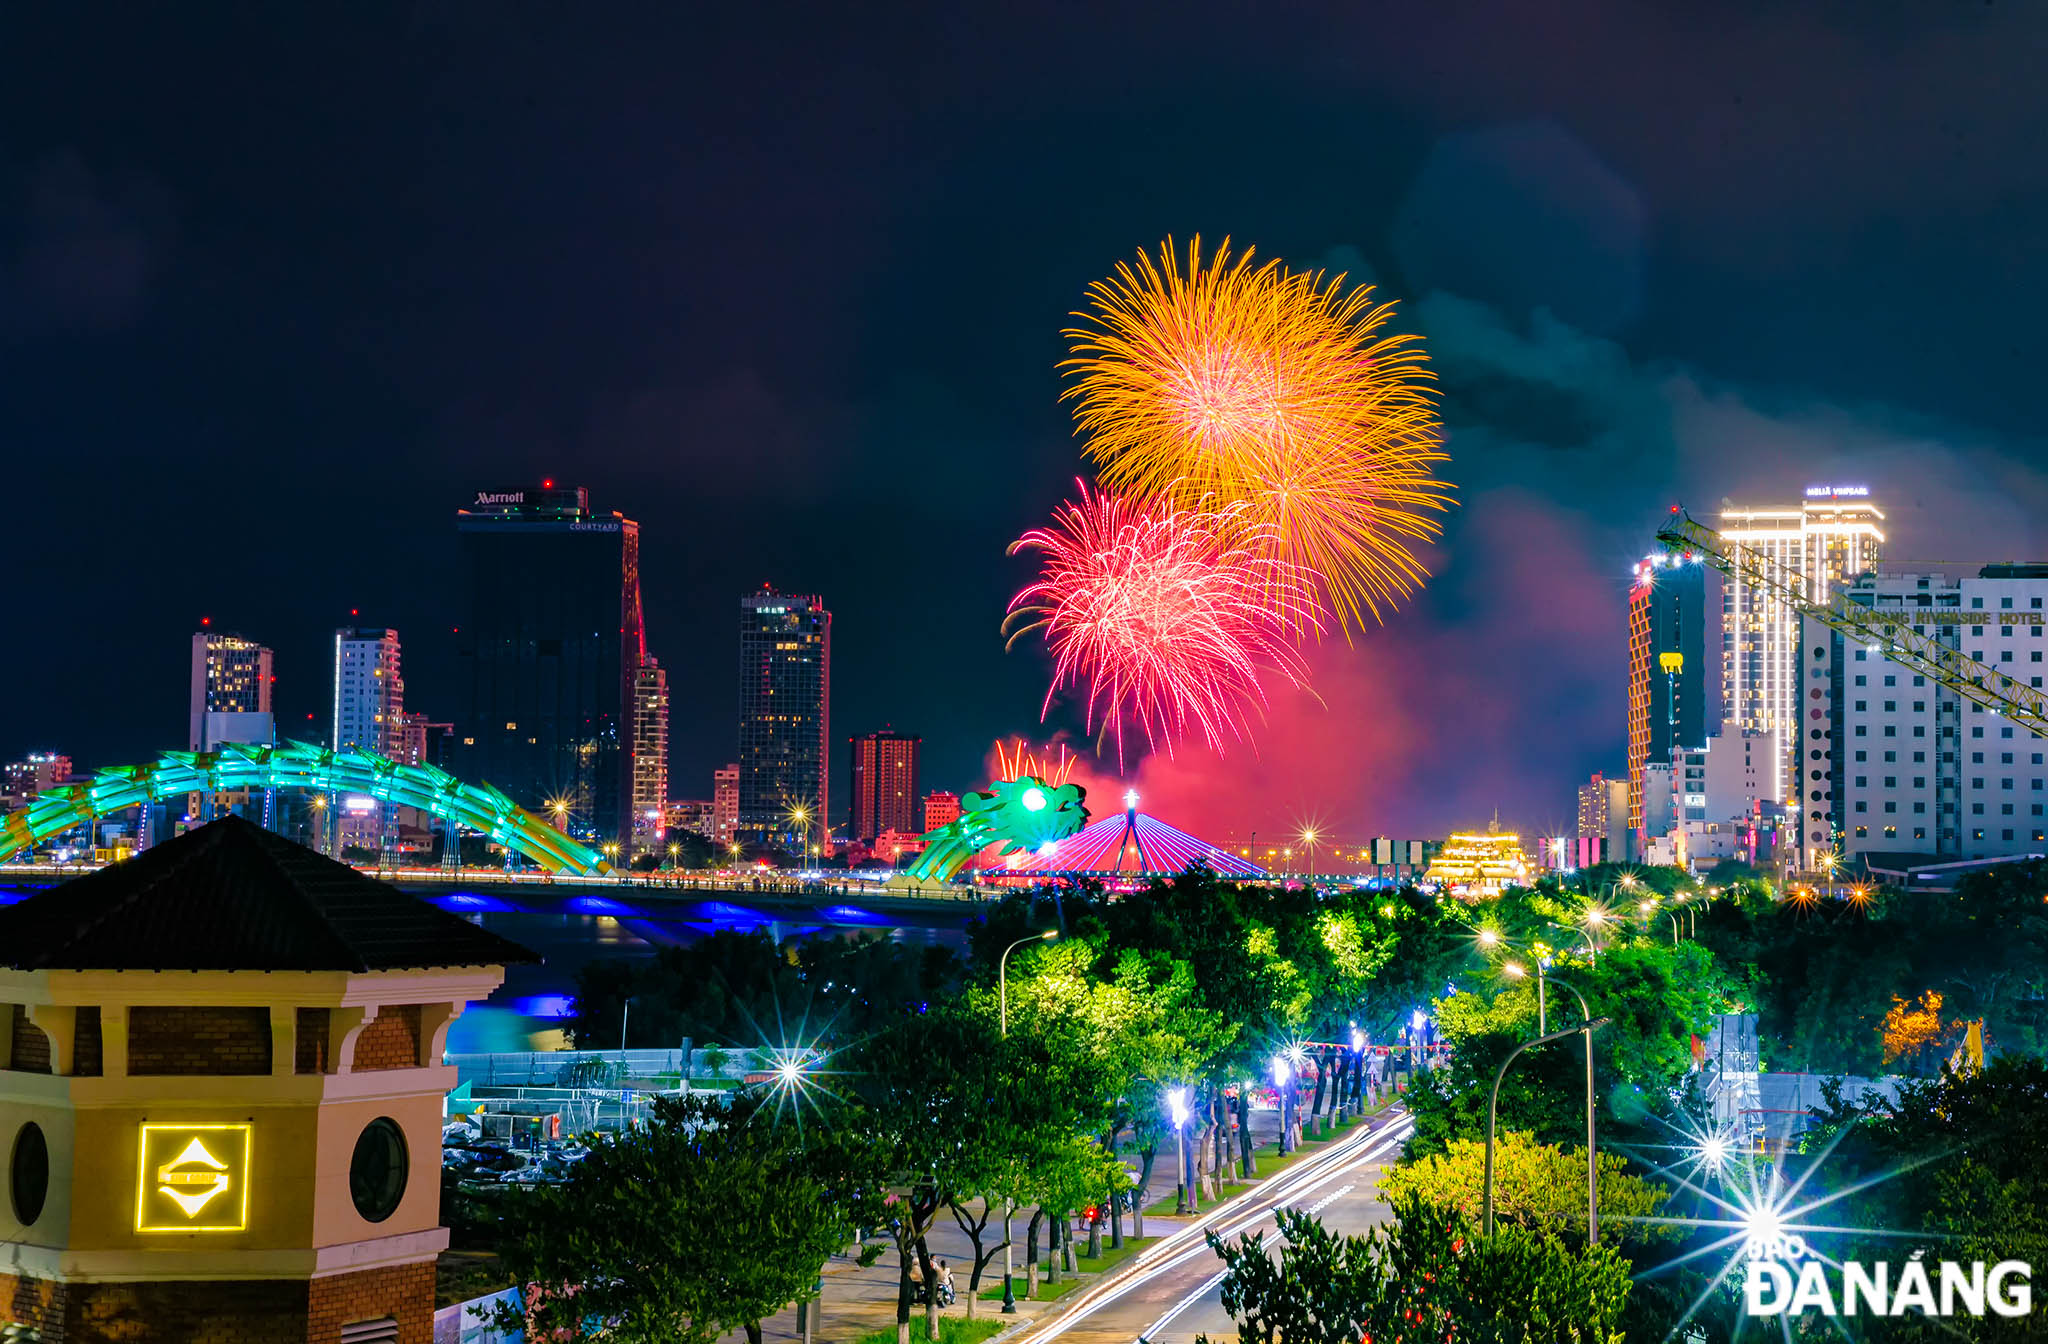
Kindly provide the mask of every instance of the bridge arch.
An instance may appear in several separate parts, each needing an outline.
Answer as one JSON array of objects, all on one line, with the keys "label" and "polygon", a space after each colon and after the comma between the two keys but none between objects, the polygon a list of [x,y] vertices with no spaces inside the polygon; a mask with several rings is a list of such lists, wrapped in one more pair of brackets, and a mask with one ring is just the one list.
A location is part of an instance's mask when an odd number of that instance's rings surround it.
[{"label": "bridge arch", "polygon": [[0,818],[0,860],[74,826],[133,806],[194,793],[279,789],[362,795],[421,810],[481,832],[552,872],[595,876],[611,871],[603,857],[516,804],[508,795],[488,784],[470,785],[435,767],[404,765],[358,747],[335,751],[296,741],[279,746],[232,745],[213,752],[168,751],[151,763],[101,768],[89,782],[61,785],[48,790],[27,807]]}]

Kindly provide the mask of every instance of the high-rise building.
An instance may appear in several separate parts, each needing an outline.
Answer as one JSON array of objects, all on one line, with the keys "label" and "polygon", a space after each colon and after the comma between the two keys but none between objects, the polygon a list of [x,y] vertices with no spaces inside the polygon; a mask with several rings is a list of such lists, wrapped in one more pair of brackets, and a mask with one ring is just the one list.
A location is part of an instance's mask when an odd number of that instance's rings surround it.
[{"label": "high-rise building", "polygon": [[850,838],[870,846],[885,830],[921,835],[917,823],[921,818],[918,780],[921,737],[886,730],[850,739],[852,807],[849,822]]},{"label": "high-rise building", "polygon": [[404,704],[400,641],[396,630],[376,628],[342,628],[335,632],[332,682],[333,690],[331,746],[335,749],[361,748],[399,761],[405,752]]},{"label": "high-rise building", "polygon": [[[1884,514],[1870,501],[1866,486],[1815,485],[1807,487],[1804,501],[1796,506],[1757,509],[1731,508],[1721,513],[1720,532],[1730,540],[1749,547],[1804,581],[1807,600],[1825,601],[1832,587],[1873,569],[1882,555]],[[1789,776],[1798,723],[1800,617],[1771,592],[1748,581],[1739,572],[1722,581],[1722,717],[1737,723],[1742,731],[1779,735],[1789,753],[1785,768]]]},{"label": "high-rise building", "polygon": [[459,628],[467,694],[457,717],[457,774],[470,782],[488,781],[537,814],[566,816],[566,828],[588,839],[631,837],[633,796],[632,691],[635,672],[646,660],[638,567],[639,524],[616,513],[594,513],[582,487],[556,489],[550,482],[537,489],[480,492],[456,518],[469,573],[468,617]]},{"label": "high-rise building", "polygon": [[[386,628],[342,628],[334,636],[332,684],[331,745],[336,750],[356,748],[399,761],[406,751],[400,641],[396,631]],[[344,797],[335,812],[341,848],[385,849],[396,821],[394,809],[369,796]]]},{"label": "high-rise building", "polygon": [[272,649],[238,635],[201,631],[192,636],[188,747],[193,751],[210,750],[228,743],[267,743],[275,741],[272,695],[274,682]]},{"label": "high-rise building", "polygon": [[1632,787],[1630,829],[1645,828],[1644,800],[1660,797],[1647,787],[1643,772],[1650,762],[1669,762],[1673,750],[1700,747],[1705,741],[1705,569],[1699,561],[1657,554],[1638,563],[1629,592],[1628,625],[1628,777]]},{"label": "high-rise building", "polygon": [[4,769],[4,787],[0,787],[0,793],[15,807],[25,805],[47,790],[68,780],[72,771],[72,762],[68,756],[57,753],[32,753],[22,760],[8,763]]},{"label": "high-rise building", "polygon": [[[1807,622],[1810,703],[1821,707],[1824,736],[1803,740],[1800,787],[1802,864],[1812,869],[1822,854],[1912,854],[1950,861],[2048,852],[2048,740],[1812,621]],[[2041,687],[2048,670],[2048,564],[1984,566],[1973,578],[1929,573],[1869,574],[1845,589],[1850,602],[1909,616],[1914,630],[2026,686]]]},{"label": "high-rise building", "polygon": [[830,615],[817,595],[780,595],[767,587],[740,600],[741,622],[737,834],[742,841],[792,848],[822,843],[828,831]]},{"label": "high-rise building", "polygon": [[928,832],[949,824],[960,816],[961,809],[958,794],[946,791],[936,791],[926,794],[923,805],[924,832]]},{"label": "high-rise building", "polygon": [[730,764],[714,771],[713,822],[712,839],[722,846],[730,845],[734,841],[738,827],[740,770],[738,764]]},{"label": "high-rise building", "polygon": [[669,701],[666,671],[649,655],[636,671],[633,694],[633,851],[635,855],[659,852],[666,832]]},{"label": "high-rise building", "polygon": [[449,741],[453,734],[454,724],[430,722],[427,713],[407,711],[399,713],[399,755],[393,758],[405,765],[431,765],[447,769],[449,762]]},{"label": "high-rise building", "polygon": [[1579,786],[1577,793],[1577,827],[1576,834],[1578,838],[1604,838],[1608,829],[1608,783],[1601,774],[1595,772],[1587,784]]}]

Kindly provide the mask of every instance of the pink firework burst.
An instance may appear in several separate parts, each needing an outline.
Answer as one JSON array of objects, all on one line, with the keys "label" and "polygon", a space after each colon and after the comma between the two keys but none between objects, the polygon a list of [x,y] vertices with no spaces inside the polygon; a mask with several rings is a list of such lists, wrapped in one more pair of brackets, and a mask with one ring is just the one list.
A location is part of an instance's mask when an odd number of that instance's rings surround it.
[{"label": "pink firework burst", "polygon": [[1114,734],[1122,764],[1126,723],[1135,723],[1155,750],[1195,734],[1217,750],[1247,736],[1246,712],[1266,702],[1261,678],[1270,673],[1302,686],[1308,674],[1297,645],[1300,632],[1323,628],[1316,576],[1277,555],[1278,547],[1233,504],[1222,511],[1180,511],[1164,500],[1138,502],[1077,483],[1081,497],[1058,507],[1051,526],[1030,531],[1009,548],[1043,553],[1042,575],[1012,598],[1004,628],[1011,642],[1040,631],[1056,662],[1042,715],[1062,690],[1085,691],[1089,730]]}]

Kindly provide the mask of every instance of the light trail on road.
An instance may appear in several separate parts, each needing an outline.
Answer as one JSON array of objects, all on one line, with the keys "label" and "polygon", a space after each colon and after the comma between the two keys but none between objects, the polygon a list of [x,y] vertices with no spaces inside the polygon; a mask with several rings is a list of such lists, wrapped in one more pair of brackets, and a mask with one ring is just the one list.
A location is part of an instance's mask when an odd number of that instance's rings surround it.
[{"label": "light trail on road", "polygon": [[[1018,1336],[1016,1344],[1045,1344],[1139,1288],[1210,1253],[1205,1234],[1214,1223],[1227,1219],[1235,1220],[1222,1238],[1235,1238],[1266,1220],[1275,1210],[1306,1197],[1360,1165],[1380,1159],[1413,1131],[1405,1112],[1379,1130],[1365,1130],[1232,1201],[1227,1201],[1147,1250],[1136,1260],[1136,1270],[1091,1291],[1056,1319]],[[1183,1299],[1139,1338],[1144,1339],[1204,1296],[1222,1277],[1220,1273]],[[1356,1185],[1332,1193],[1310,1211],[1318,1211]]]}]

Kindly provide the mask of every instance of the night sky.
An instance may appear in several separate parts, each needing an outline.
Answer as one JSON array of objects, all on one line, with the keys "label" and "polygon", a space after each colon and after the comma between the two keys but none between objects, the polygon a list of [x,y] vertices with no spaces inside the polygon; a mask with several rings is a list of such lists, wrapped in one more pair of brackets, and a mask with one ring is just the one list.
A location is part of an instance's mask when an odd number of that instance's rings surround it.
[{"label": "night sky", "polygon": [[975,787],[994,737],[1036,731],[1046,660],[1001,647],[1002,604],[1029,568],[1003,547],[1043,518],[1083,465],[1059,396],[1060,329],[1089,282],[1138,249],[1195,233],[1376,280],[1427,340],[1442,379],[1459,495],[1426,592],[1384,628],[1315,652],[1319,696],[1277,695],[1256,747],[1132,764],[1149,809],[1217,837],[1317,818],[1346,835],[1433,836],[1492,815],[1536,829],[1566,823],[1576,779],[1622,764],[1626,572],[1668,506],[1793,500],[1806,482],[1865,482],[1891,517],[1891,556],[1963,562],[2048,556],[2038,315],[2048,309],[2048,5],[2007,3],[1649,4],[1041,5],[23,6],[0,18],[0,452],[10,471],[4,543],[12,652],[0,664],[0,757],[49,748],[101,765],[184,745],[188,638],[202,615],[277,648],[282,727],[326,715],[327,642],[337,623],[392,624],[404,639],[409,707],[449,717],[461,598],[452,513],[477,491],[558,478],[641,521],[649,645],[672,670],[675,796],[710,796],[710,770],[733,756],[737,596],[763,582],[824,595],[834,613],[834,737],[890,725],[926,736],[926,787]]}]

